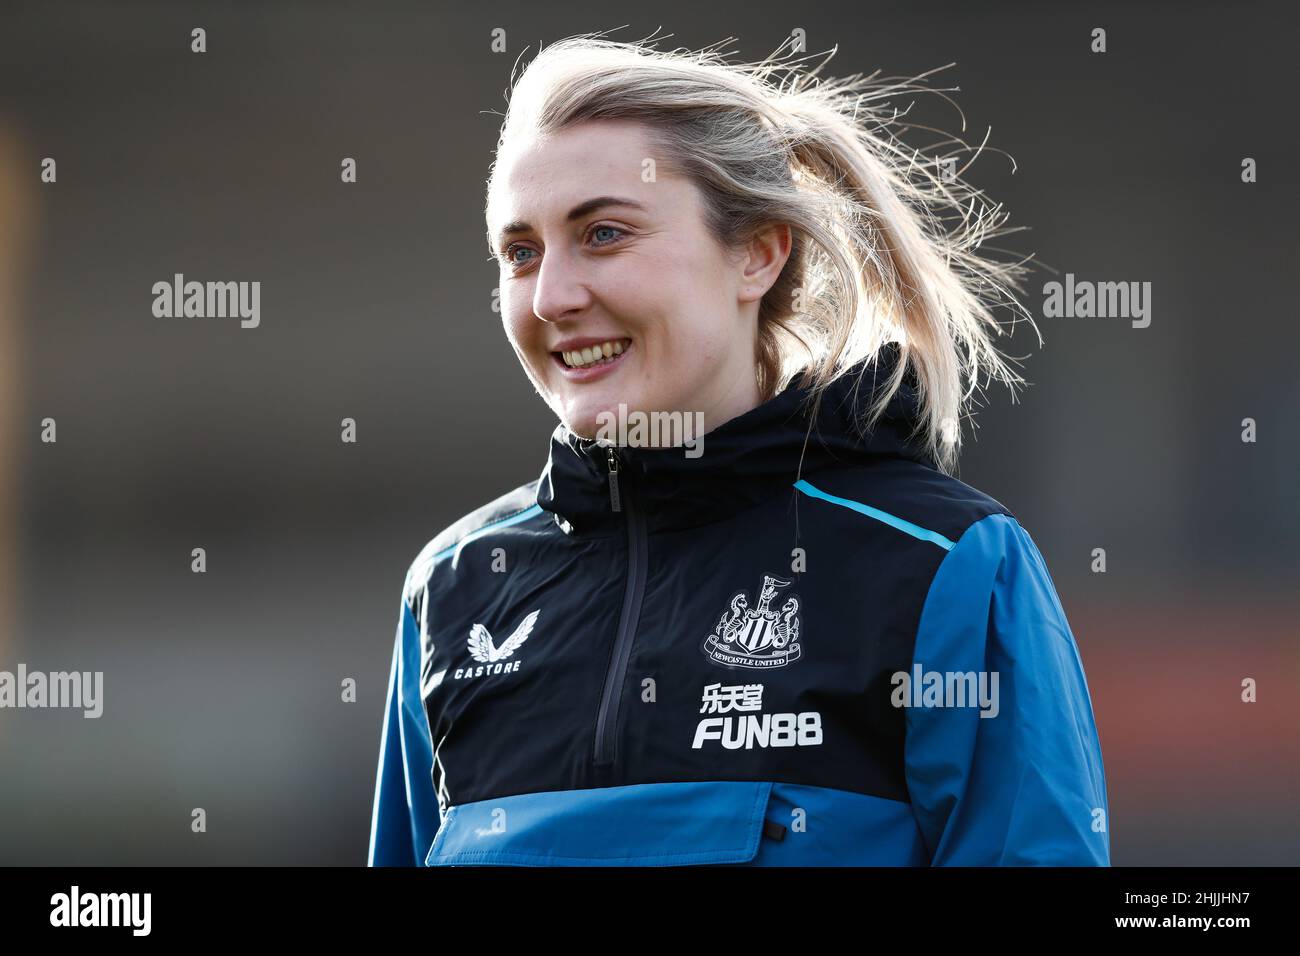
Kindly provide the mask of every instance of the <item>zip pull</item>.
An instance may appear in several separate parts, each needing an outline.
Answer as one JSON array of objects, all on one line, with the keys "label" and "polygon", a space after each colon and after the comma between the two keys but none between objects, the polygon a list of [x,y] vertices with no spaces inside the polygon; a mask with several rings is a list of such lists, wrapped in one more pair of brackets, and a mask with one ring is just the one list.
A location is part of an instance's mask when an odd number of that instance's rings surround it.
[{"label": "zip pull", "polygon": [[771,820],[765,819],[763,823],[762,831],[764,836],[779,842],[784,841],[787,828],[783,825]]},{"label": "zip pull", "polygon": [[617,454],[613,446],[608,446],[607,451],[611,507],[614,512],[621,511],[619,488],[618,480],[619,462]]}]

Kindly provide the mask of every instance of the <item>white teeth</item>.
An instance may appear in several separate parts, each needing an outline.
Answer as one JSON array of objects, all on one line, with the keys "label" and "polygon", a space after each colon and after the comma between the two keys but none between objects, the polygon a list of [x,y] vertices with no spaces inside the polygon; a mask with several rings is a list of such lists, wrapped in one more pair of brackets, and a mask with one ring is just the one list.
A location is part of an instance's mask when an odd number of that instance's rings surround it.
[{"label": "white teeth", "polygon": [[566,351],[561,353],[564,363],[571,367],[584,367],[610,361],[614,356],[622,354],[625,349],[624,340],[612,340],[578,350]]}]

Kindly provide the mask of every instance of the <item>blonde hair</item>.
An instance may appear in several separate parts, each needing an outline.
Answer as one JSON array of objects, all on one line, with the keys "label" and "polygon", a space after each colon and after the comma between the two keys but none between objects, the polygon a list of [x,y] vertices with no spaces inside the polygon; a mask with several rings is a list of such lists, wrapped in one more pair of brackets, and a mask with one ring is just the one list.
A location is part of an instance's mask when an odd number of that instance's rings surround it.
[{"label": "blonde hair", "polygon": [[830,383],[890,342],[898,343],[900,361],[859,424],[871,429],[911,370],[921,411],[913,438],[922,433],[925,450],[946,474],[954,472],[961,443],[961,427],[981,375],[1014,388],[1023,381],[994,346],[994,336],[1006,333],[989,308],[1006,300],[1038,329],[1008,289],[1022,290],[1024,263],[999,263],[977,252],[986,239],[1019,229],[1000,229],[1008,215],[957,176],[941,176],[934,159],[904,145],[892,129],[902,116],[887,105],[890,97],[906,91],[935,92],[917,81],[858,75],[822,81],[798,59],[781,64],[778,50],[760,63],[730,64],[716,50],[662,52],[645,41],[624,44],[595,33],[566,38],[543,48],[513,84],[497,147],[498,159],[511,137],[525,130],[542,136],[591,119],[629,119],[641,122],[665,166],[691,179],[703,194],[707,227],[723,247],[740,248],[766,226],[789,224],[793,246],[783,271],[759,304],[756,370],[761,396],[769,399],[805,371],[816,403]]}]

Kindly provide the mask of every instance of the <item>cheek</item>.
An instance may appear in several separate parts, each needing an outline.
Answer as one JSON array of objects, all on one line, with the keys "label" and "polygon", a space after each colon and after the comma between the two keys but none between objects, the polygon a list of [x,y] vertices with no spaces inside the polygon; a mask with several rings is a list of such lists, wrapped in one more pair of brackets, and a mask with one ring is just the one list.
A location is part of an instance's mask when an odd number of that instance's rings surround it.
[{"label": "cheek", "polygon": [[535,322],[531,321],[527,311],[513,307],[508,301],[502,301],[502,325],[509,340],[515,347],[528,352],[535,343],[538,331]]},{"label": "cheek", "polygon": [[688,317],[668,329],[667,346],[673,357],[675,363],[684,368],[695,368],[716,363],[720,357],[726,354],[731,345],[728,330],[711,314]]},{"label": "cheek", "polygon": [[503,314],[502,319],[502,326],[511,344],[517,347],[521,346],[521,341],[520,330],[516,322],[512,321],[510,317]]}]

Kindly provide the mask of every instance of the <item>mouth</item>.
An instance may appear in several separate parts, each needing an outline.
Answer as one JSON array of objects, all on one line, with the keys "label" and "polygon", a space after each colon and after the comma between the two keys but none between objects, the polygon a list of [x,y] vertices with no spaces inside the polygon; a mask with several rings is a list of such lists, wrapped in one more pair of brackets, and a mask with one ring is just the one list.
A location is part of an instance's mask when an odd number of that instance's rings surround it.
[{"label": "mouth", "polygon": [[633,345],[632,338],[613,338],[612,339],[586,342],[577,347],[550,352],[553,360],[562,371],[567,380],[585,382],[604,376],[625,360]]}]

